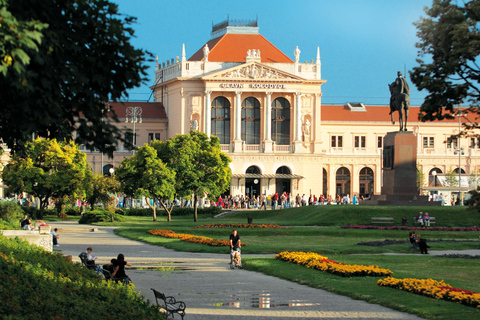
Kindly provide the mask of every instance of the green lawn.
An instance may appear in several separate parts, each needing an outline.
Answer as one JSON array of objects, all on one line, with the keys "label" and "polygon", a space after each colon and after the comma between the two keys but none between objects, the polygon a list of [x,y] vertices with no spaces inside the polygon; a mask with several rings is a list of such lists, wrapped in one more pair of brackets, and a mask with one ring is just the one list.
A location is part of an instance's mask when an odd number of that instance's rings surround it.
[{"label": "green lawn", "polygon": [[[243,248],[245,268],[341,294],[415,314],[428,319],[480,319],[480,310],[450,302],[436,300],[385,287],[379,287],[376,283],[379,277],[344,278],[269,258],[249,258],[247,254],[260,253],[276,253],[287,250],[294,251],[311,251],[319,253],[339,262],[353,264],[375,265],[392,270],[396,278],[430,278],[443,281],[455,287],[480,292],[480,259],[449,258],[426,255],[384,255],[378,253],[407,253],[409,248],[408,243],[382,246],[361,246],[359,242],[391,240],[407,240],[409,231],[357,229],[340,229],[341,225],[370,223],[370,217],[389,216],[394,218],[398,226],[402,217],[407,217],[409,222],[418,211],[427,211],[437,219],[439,227],[459,226],[466,227],[480,226],[479,212],[467,211],[465,207],[412,208],[389,207],[327,206],[299,208],[273,211],[258,211],[238,212],[223,218],[213,219],[199,215],[199,222],[193,223],[193,216],[173,217],[173,221],[167,223],[165,217],[160,217],[159,222],[152,222],[150,217],[127,217],[127,222],[115,224],[125,227],[116,230],[116,234],[181,251],[228,253],[228,247],[212,247],[149,235],[146,231],[157,228],[169,229],[179,233],[207,236],[216,239],[228,239],[231,229],[211,229],[191,228],[202,224],[221,223],[246,223],[248,217],[253,217],[253,223],[276,224],[293,227],[278,229],[239,229],[242,241],[248,245]],[[425,239],[438,239],[475,240],[471,242],[430,242],[431,250],[447,250],[478,249],[480,232],[454,231],[418,231]]]}]

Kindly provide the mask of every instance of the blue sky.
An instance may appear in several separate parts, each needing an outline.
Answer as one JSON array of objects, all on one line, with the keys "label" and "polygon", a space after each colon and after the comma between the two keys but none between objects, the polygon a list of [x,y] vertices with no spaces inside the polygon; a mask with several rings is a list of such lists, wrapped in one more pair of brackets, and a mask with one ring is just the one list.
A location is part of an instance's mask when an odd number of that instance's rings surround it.
[{"label": "blue sky", "polygon": [[[196,1],[133,0],[111,0],[119,5],[120,13],[136,17],[138,21],[134,26],[136,39],[131,40],[136,47],[146,49],[163,62],[181,55],[182,44],[185,43],[187,59],[209,40],[212,24],[226,20],[228,16],[233,19],[258,19],[260,33],[293,60],[295,45],[301,50],[300,61],[309,61],[316,58],[317,45],[321,48],[322,78],[328,81],[322,87],[322,104],[344,104],[348,102],[361,102],[372,105],[388,105],[389,99],[388,84],[394,81],[397,71],[412,70],[416,65],[417,50],[414,45],[418,41],[414,22],[425,16],[423,8],[431,5],[431,0],[409,0],[397,1],[375,0],[296,0],[216,1],[212,0]],[[128,92],[130,101],[145,101],[150,98],[151,91],[148,87],[153,84],[154,74],[154,62],[149,70],[149,84]],[[416,90],[415,86],[411,85],[411,105],[421,105],[427,93]]]}]

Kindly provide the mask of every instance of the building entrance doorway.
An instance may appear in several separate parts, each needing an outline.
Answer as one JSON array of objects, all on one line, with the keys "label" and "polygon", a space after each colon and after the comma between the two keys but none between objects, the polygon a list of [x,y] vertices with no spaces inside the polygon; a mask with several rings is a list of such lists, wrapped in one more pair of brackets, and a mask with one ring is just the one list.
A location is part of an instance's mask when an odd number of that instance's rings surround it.
[{"label": "building entrance doorway", "polygon": [[279,176],[276,180],[276,191],[279,196],[285,192],[288,194],[291,192],[291,179],[283,178],[281,178],[281,175],[285,175],[286,174],[290,175],[291,173],[290,169],[286,166],[282,166],[277,169],[276,174],[278,176]]},{"label": "building entrance doorway", "polygon": [[261,193],[261,178],[257,177],[248,177],[250,176],[261,175],[260,169],[256,166],[251,166],[246,170],[245,187],[245,195],[249,197],[250,198],[259,196]]}]

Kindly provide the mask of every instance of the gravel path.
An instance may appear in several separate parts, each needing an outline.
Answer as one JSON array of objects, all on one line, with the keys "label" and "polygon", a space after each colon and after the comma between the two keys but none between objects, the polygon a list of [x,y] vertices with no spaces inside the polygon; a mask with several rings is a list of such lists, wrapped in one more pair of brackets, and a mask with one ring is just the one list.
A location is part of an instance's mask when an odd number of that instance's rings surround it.
[{"label": "gravel path", "polygon": [[154,296],[150,289],[154,288],[185,302],[187,306],[185,320],[255,319],[284,320],[297,319],[421,319],[419,317],[362,301],[353,299],[258,273],[244,270],[229,270],[229,254],[215,254],[178,252],[165,248],[123,238],[115,235],[112,227],[100,227],[93,232],[86,232],[85,227],[75,222],[55,222],[50,224],[60,229],[60,247],[54,247],[66,255],[72,255],[74,260],[79,262],[78,254],[89,246],[93,247],[93,254],[98,257],[98,264],[107,263],[119,253],[123,253],[128,261],[137,269],[128,270],[137,290],[147,299],[154,302]]}]

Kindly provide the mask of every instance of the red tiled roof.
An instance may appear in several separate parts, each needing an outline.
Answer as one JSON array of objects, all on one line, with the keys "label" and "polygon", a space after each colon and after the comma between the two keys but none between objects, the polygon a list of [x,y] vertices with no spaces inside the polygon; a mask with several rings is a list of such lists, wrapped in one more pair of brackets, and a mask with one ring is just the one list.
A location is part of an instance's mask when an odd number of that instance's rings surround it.
[{"label": "red tiled roof", "polygon": [[109,102],[108,104],[111,108],[111,109],[115,111],[116,115],[120,118],[126,118],[126,109],[129,107],[133,107],[138,106],[142,108],[142,119],[166,119],[167,117],[165,110],[161,102]]},{"label": "red tiled roof", "polygon": [[[261,62],[265,62],[269,63],[273,62],[278,63],[293,63],[293,61],[260,34],[225,34],[225,35],[218,37],[207,42],[208,47],[210,51],[208,57],[208,61],[219,62],[245,62],[245,58],[249,49],[260,49],[261,57]],[[188,59],[190,61],[203,61],[204,57],[203,52],[204,44],[197,52]]]},{"label": "red tiled roof", "polygon": [[[391,117],[389,114],[390,110],[390,106],[365,106],[366,111],[350,111],[349,107],[345,105],[322,105],[322,110],[321,117],[322,121],[353,121],[357,122],[362,121],[390,121]],[[420,112],[420,107],[416,106],[411,106],[409,109],[408,122],[422,122],[417,119]],[[472,122],[478,121],[475,114],[469,112],[467,119]],[[445,119],[441,121],[444,123],[458,123],[458,118],[453,119]],[[394,118],[395,122],[398,122],[398,113],[394,112]],[[463,116],[461,122],[467,122]]]}]

